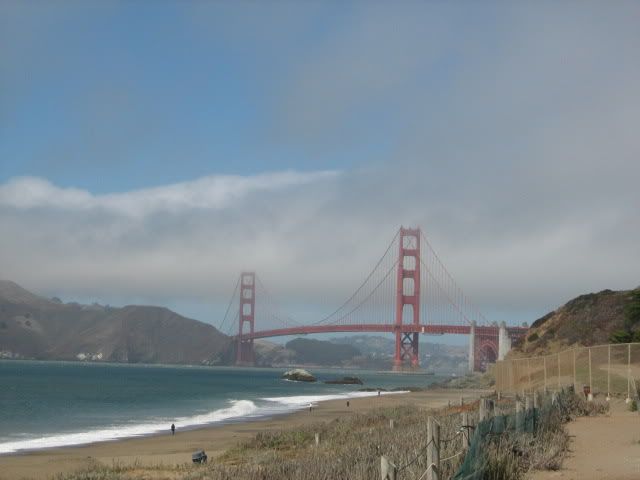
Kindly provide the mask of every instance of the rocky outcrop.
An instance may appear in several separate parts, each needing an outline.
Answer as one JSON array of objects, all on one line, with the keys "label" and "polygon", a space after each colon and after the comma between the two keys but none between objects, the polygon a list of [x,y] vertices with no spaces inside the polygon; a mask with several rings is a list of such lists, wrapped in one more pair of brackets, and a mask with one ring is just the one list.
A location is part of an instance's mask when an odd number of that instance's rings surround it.
[{"label": "rocky outcrop", "polygon": [[323,383],[328,384],[335,384],[356,385],[363,385],[363,384],[362,380],[356,377],[351,377],[347,376],[340,379],[328,380]]},{"label": "rocky outcrop", "polygon": [[317,380],[312,374],[307,371],[303,369],[295,369],[287,371],[283,374],[282,378],[293,381],[306,382],[316,382]]}]

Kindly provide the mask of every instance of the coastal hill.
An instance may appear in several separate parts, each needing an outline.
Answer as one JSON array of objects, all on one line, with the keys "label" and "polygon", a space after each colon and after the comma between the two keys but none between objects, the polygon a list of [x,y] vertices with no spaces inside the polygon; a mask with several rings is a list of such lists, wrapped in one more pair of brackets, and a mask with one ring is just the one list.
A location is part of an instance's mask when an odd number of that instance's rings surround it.
[{"label": "coastal hill", "polygon": [[610,343],[640,340],[637,330],[637,326],[629,317],[630,307],[636,303],[640,303],[640,287],[634,290],[615,291],[609,290],[578,296],[556,310],[549,313],[534,322],[525,338],[514,344],[509,356],[514,357],[551,353],[574,346],[587,346]]},{"label": "coastal hill", "polygon": [[[395,338],[390,335],[356,335],[331,338],[331,342],[338,344],[346,344],[351,345],[361,351],[363,355],[354,359],[354,361],[371,365],[379,369],[388,369],[392,368],[395,349]],[[421,365],[430,371],[438,373],[457,373],[465,370],[468,362],[468,345],[453,345],[421,341],[420,348]]]},{"label": "coastal hill", "polygon": [[[256,359],[259,365],[282,366],[338,366],[348,368],[390,370],[393,364],[395,343],[393,336],[369,335],[352,335],[341,337],[334,337],[328,340],[320,340],[309,338],[298,338],[281,345],[264,339],[255,341]],[[420,342],[421,364],[427,369],[439,373],[455,373],[466,370],[468,346],[464,345],[450,345],[427,342]]]},{"label": "coastal hill", "polygon": [[[118,308],[96,304],[63,303],[58,297],[49,299],[32,293],[12,281],[0,281],[0,358],[118,362],[123,363],[232,365],[235,357],[233,341],[211,325],[184,317],[164,307],[132,305]],[[297,338],[283,345],[264,339],[255,341],[256,365],[261,366],[288,367],[293,365],[314,367],[323,366],[355,368],[390,369],[393,361],[394,342],[393,337],[357,335],[322,340],[307,338]],[[422,362],[432,371],[455,372],[466,366],[466,346],[421,343]]]},{"label": "coastal hill", "polygon": [[166,308],[134,305],[120,308],[98,305],[64,304],[58,298],[48,299],[34,294],[10,281],[0,281],[0,357],[51,360],[85,360],[133,363],[212,364],[225,363],[230,354],[230,339],[210,325],[184,317]]},{"label": "coastal hill", "polygon": [[361,353],[358,349],[351,345],[333,343],[314,339],[296,338],[285,345],[286,349],[294,351],[297,357],[304,359],[306,363],[322,365],[338,365],[346,363],[350,361],[355,357],[359,357]]},{"label": "coastal hill", "polygon": [[351,367],[374,368],[375,366],[353,346],[334,343],[330,341],[304,338],[296,338],[283,345],[264,339],[256,340],[255,344],[256,362],[258,366],[288,367],[297,366],[316,367],[320,366],[329,367]]}]

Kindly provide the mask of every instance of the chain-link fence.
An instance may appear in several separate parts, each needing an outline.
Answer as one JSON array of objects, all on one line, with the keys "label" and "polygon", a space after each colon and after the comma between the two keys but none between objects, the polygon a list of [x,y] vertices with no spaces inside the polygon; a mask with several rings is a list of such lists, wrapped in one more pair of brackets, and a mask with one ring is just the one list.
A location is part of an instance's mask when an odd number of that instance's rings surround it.
[{"label": "chain-link fence", "polygon": [[559,390],[563,387],[573,385],[576,391],[594,395],[603,394],[607,396],[622,396],[628,399],[638,398],[637,381],[640,377],[640,343],[614,344],[573,348],[549,355],[498,361],[494,367],[496,390],[500,392],[523,393],[545,390]]}]

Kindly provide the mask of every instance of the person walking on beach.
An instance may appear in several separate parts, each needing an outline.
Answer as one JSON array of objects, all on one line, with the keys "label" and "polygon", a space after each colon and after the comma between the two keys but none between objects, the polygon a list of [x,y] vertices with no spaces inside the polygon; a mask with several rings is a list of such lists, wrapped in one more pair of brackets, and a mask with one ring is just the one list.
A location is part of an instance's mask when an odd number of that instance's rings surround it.
[{"label": "person walking on beach", "polygon": [[309,407],[309,411],[311,414],[312,409],[312,405],[310,402]]},{"label": "person walking on beach", "polygon": [[175,435],[175,424],[172,423],[171,428],[172,435]]}]

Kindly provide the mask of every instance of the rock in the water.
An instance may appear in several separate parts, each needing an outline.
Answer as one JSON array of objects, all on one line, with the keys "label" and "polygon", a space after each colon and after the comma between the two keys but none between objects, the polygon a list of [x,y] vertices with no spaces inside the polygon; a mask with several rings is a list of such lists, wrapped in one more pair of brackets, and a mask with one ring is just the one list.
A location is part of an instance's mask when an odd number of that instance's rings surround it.
[{"label": "rock in the water", "polygon": [[330,380],[323,382],[326,384],[338,384],[359,385],[363,385],[363,384],[362,380],[356,377],[344,377],[341,379]]},{"label": "rock in the water", "polygon": [[294,381],[309,382],[316,382],[316,378],[312,374],[307,371],[303,369],[295,369],[287,371],[283,374],[282,378]]}]

